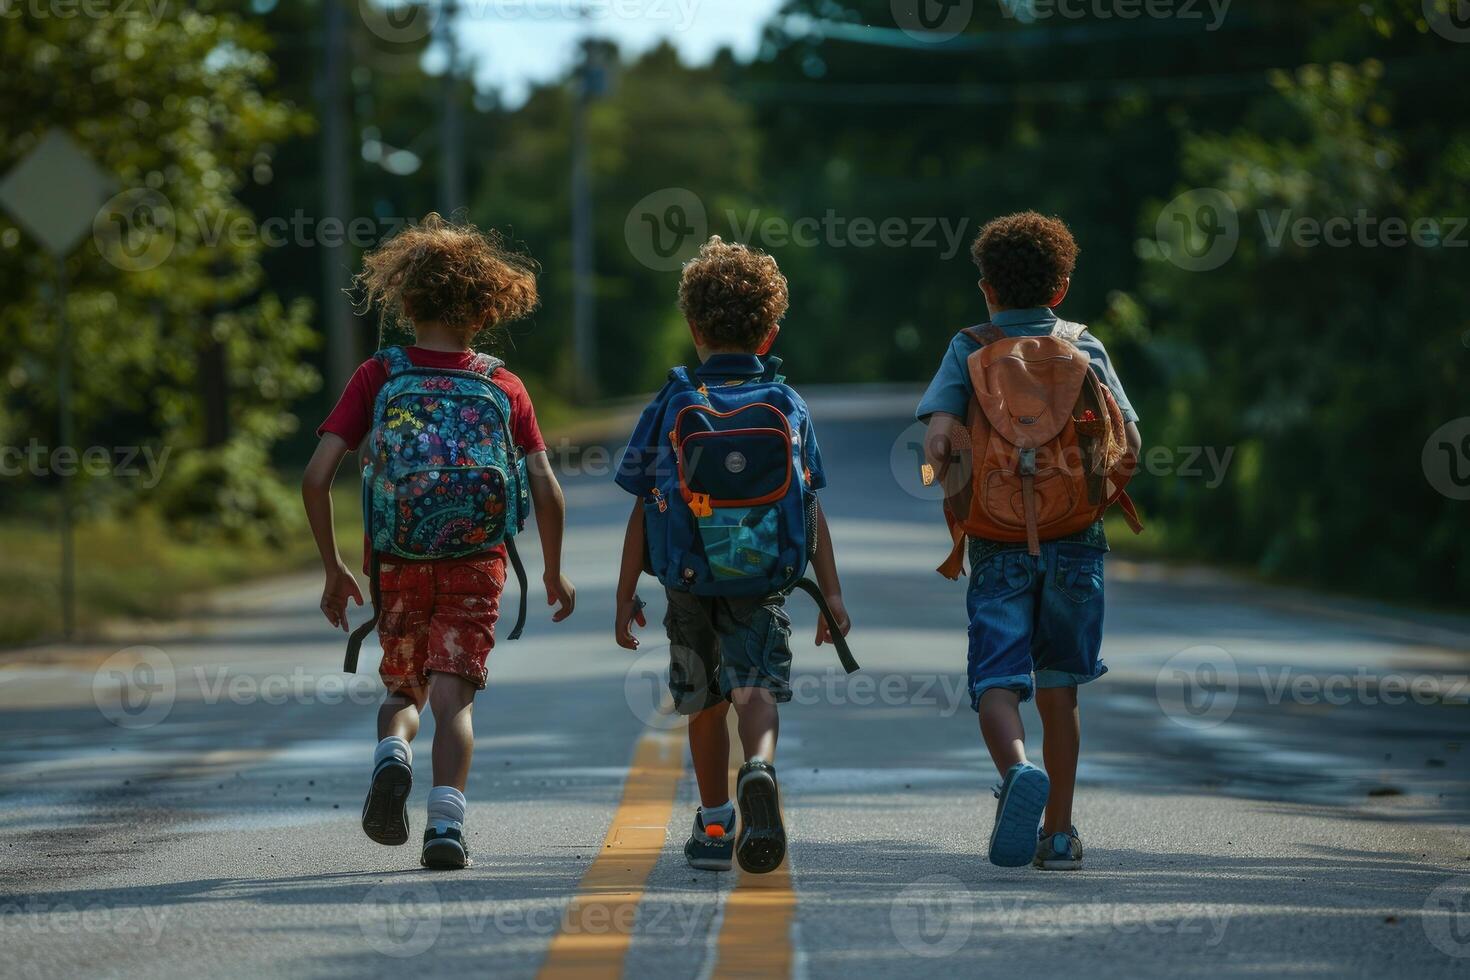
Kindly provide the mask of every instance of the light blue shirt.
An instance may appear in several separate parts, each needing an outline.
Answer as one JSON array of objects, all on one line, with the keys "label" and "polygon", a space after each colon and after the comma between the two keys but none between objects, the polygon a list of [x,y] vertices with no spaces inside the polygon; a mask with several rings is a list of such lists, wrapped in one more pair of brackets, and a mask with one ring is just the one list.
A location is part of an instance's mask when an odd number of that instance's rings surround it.
[{"label": "light blue shirt", "polygon": [[[967,366],[968,358],[980,347],[967,333],[960,332],[952,340],[936,373],[917,408],[916,417],[925,423],[934,412],[942,412],[964,419],[974,394]],[[1130,402],[1102,343],[1085,328],[1076,344],[1089,355],[1092,369],[1111,392],[1126,422],[1137,422],[1139,417]],[[994,315],[990,323],[1009,337],[1050,335],[1059,319],[1049,308],[1002,311]]]}]

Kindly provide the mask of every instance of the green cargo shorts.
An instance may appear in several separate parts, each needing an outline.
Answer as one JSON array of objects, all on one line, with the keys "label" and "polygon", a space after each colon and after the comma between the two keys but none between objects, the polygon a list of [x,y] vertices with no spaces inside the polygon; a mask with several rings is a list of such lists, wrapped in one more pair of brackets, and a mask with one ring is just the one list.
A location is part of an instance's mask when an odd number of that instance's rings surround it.
[{"label": "green cargo shorts", "polygon": [[666,589],[668,603],[664,623],[670,642],[671,662],[668,686],[679,714],[692,715],[729,699],[732,689],[755,686],[770,691],[776,703],[791,700],[790,676],[792,656],[789,644],[790,621],[784,607],[786,597],[780,594],[757,598],[704,597]]}]

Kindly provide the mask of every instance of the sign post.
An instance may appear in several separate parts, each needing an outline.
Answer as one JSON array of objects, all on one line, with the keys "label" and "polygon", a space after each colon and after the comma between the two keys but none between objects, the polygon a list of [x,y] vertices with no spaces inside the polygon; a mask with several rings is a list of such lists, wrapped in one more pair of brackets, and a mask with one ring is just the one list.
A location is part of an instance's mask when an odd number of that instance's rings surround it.
[{"label": "sign post", "polygon": [[[93,227],[99,208],[114,183],[66,133],[53,127],[0,181],[0,205],[38,240],[54,260],[54,289],[58,320],[56,376],[59,447],[80,458],[75,442],[72,382],[73,343],[71,326],[66,307],[66,258]],[[61,484],[60,502],[61,596],[63,631],[66,640],[76,636],[76,586],[74,540],[74,473],[58,474]]]}]

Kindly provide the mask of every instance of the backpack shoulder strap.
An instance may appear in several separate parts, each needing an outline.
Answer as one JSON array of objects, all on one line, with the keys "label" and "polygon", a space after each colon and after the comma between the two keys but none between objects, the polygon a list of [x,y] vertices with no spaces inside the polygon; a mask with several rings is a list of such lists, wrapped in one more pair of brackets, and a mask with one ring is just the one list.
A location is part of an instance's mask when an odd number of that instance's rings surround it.
[{"label": "backpack shoulder strap", "polygon": [[495,373],[505,367],[505,362],[501,359],[488,354],[477,352],[470,365],[469,370],[482,375],[491,379]]},{"label": "backpack shoulder strap", "polygon": [[1005,338],[1004,330],[988,322],[980,325],[965,328],[961,332],[982,348],[997,341]]},{"label": "backpack shoulder strap", "polygon": [[778,372],[783,363],[781,358],[770,354],[764,360],[764,371],[761,377],[762,382],[772,382],[780,384],[786,383],[786,376]]},{"label": "backpack shoulder strap", "polygon": [[402,346],[396,345],[378,350],[373,358],[383,365],[388,376],[392,377],[412,368],[413,364]]},{"label": "backpack shoulder strap", "polygon": [[1051,335],[1075,345],[1079,342],[1086,329],[1085,325],[1059,319]]},{"label": "backpack shoulder strap", "polygon": [[676,366],[670,370],[668,377],[670,381],[682,387],[697,390],[699,385],[695,383],[687,367],[681,366]]}]

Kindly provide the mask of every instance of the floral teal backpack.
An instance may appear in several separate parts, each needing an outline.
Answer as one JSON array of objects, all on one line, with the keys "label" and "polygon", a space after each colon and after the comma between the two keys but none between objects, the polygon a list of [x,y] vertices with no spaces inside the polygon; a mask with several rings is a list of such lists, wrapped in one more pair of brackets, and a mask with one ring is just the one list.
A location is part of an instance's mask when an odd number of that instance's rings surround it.
[{"label": "floral teal backpack", "polygon": [[355,671],[361,643],[377,624],[380,607],[379,567],[381,554],[411,560],[440,560],[476,555],[504,543],[521,589],[518,620],[508,639],[518,639],[524,626],[527,605],[526,576],[513,539],[523,529],[530,505],[526,460],[512,438],[510,397],[491,380],[504,362],[478,353],[470,370],[415,367],[401,346],[384,348],[375,355],[388,376],[376,399],[372,427],[363,451],[365,463],[362,473],[364,523],[370,547],[370,592],[375,614],[349,638],[344,670]]}]

